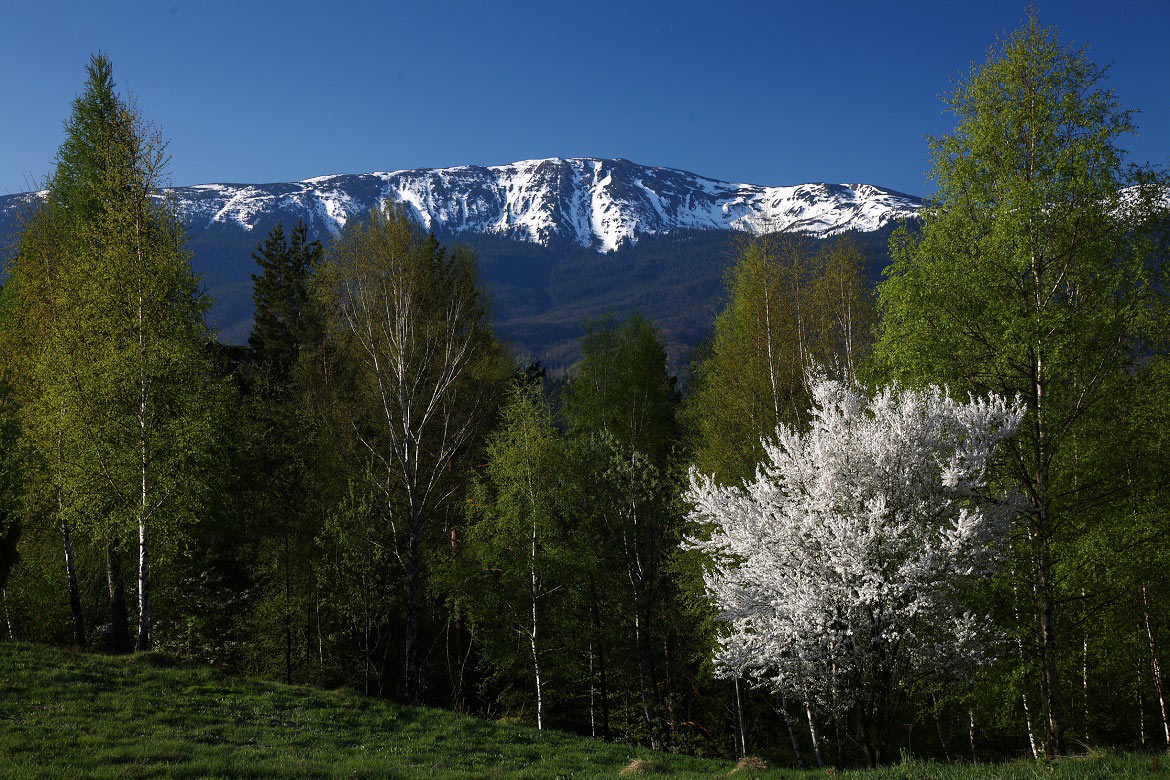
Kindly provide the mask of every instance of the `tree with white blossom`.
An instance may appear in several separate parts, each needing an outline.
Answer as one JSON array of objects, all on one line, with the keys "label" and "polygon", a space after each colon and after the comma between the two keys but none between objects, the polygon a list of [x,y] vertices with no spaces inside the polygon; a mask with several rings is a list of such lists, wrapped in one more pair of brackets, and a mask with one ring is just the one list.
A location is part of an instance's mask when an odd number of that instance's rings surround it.
[{"label": "tree with white blossom", "polygon": [[1013,496],[993,496],[985,476],[998,444],[1014,433],[1023,415],[1020,405],[997,396],[960,402],[936,386],[923,391],[888,387],[872,398],[856,387],[823,378],[811,379],[813,408],[807,433],[781,425],[774,440],[764,442],[765,456],[752,482],[723,488],[693,469],[687,494],[698,529],[684,544],[709,555],[706,589],[726,628],[714,658],[719,671],[803,700],[839,722],[848,721],[850,733],[870,765],[877,765],[898,697],[919,674],[940,674],[977,660],[987,651],[987,620],[963,608],[963,587],[991,567],[994,543],[1020,506]]}]

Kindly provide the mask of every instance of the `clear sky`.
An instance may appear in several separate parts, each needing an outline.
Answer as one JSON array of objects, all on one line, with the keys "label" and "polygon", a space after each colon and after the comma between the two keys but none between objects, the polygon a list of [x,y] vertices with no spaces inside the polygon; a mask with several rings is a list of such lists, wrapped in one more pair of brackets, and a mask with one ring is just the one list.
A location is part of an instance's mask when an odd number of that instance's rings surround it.
[{"label": "clear sky", "polygon": [[[366,2],[292,2],[161,0],[157,2],[0,2],[0,194],[26,190],[50,171],[72,98],[79,92],[88,55],[99,48],[112,57],[116,79],[171,142],[173,183],[286,181],[324,174],[466,164],[495,164],[548,156],[605,156],[676,167],[722,179],[772,185],[811,181],[868,182],[916,194],[929,192],[925,136],[945,132],[953,125],[938,98],[973,60],[982,61],[995,36],[1015,28],[1026,13],[1026,2],[919,0],[804,2],[560,2],[553,0]],[[1094,2],[1036,0],[1042,22],[1059,28],[1064,41],[1089,44],[1092,59],[1113,65],[1109,81],[1124,107],[1139,109],[1140,135],[1124,139],[1133,160],[1170,164],[1170,0]]]}]

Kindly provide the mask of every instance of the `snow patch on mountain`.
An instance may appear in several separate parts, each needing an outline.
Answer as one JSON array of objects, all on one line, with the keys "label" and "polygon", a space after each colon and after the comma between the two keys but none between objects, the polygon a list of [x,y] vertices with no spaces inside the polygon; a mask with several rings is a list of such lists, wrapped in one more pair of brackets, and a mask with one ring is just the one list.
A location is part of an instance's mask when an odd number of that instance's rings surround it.
[{"label": "snow patch on mountain", "polygon": [[847,231],[875,231],[896,220],[914,217],[922,204],[918,198],[867,184],[815,183],[775,187],[725,182],[670,168],[642,166],[623,159],[551,158],[521,161],[504,165],[404,170],[355,175],[343,174],[313,177],[299,182],[268,184],[205,184],[167,189],[165,195],[173,198],[183,218],[192,226],[234,225],[247,231],[276,220],[304,219],[317,234],[337,234],[349,220],[389,203],[398,204],[423,228],[448,234],[489,233],[544,244],[567,241],[605,253],[642,237],[686,230],[795,231],[822,238]]}]

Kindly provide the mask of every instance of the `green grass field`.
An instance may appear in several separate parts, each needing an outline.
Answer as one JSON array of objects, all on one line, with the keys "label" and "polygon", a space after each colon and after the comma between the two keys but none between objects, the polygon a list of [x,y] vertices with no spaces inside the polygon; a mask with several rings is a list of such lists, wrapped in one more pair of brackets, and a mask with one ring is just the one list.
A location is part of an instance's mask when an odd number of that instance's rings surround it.
[{"label": "green grass field", "polygon": [[394,777],[486,778],[618,777],[629,766],[626,776],[819,778],[968,780],[972,778],[1170,778],[1151,756],[1104,754],[1047,764],[1023,763],[973,766],[912,763],[872,772],[796,771],[779,767],[760,772],[724,762],[653,753],[630,746],[478,720],[435,709],[405,707],[351,693],[320,690],[224,676],[211,669],[166,668],[155,656],[104,657],[20,644],[0,643],[0,777],[26,778],[267,777],[377,778]]}]

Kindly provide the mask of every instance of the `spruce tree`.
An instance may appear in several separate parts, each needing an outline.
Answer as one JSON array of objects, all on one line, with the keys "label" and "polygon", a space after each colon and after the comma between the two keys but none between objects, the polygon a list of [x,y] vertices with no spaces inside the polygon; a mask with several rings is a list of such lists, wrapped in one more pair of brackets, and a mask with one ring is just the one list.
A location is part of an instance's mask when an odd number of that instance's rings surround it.
[{"label": "spruce tree", "polygon": [[[265,640],[279,634],[285,681],[292,682],[294,669],[294,624],[299,600],[312,585],[313,524],[309,520],[312,502],[308,494],[305,451],[309,433],[304,415],[302,383],[298,382],[297,366],[302,354],[318,336],[309,300],[309,285],[321,255],[321,243],[307,240],[307,227],[299,220],[288,240],[279,221],[252,255],[262,272],[253,275],[254,325],[248,341],[256,364],[247,379],[251,394],[245,405],[252,424],[244,440],[252,471],[249,505],[258,531],[257,576],[261,595],[256,606],[256,630]],[[273,657],[270,646],[260,640],[254,644],[261,669]],[[276,632],[265,622],[276,621]]]},{"label": "spruce tree", "polygon": [[299,219],[287,241],[280,221],[251,256],[261,267],[261,274],[252,274],[255,311],[253,328],[248,341],[261,365],[273,373],[278,382],[287,381],[298,358],[302,345],[315,334],[309,301],[309,282],[319,263],[322,251],[320,241],[308,241],[308,227]]}]

